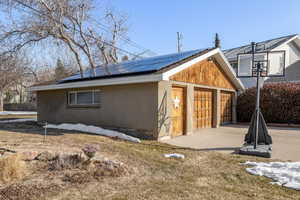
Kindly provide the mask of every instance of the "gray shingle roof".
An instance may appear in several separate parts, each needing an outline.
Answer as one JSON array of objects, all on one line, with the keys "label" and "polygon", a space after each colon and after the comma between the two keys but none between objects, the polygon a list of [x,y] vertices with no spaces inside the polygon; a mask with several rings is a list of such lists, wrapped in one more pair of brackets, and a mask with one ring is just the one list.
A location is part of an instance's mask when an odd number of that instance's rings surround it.
[{"label": "gray shingle roof", "polygon": [[164,69],[165,68],[196,55],[197,55],[209,49],[198,49],[200,50],[195,50],[178,53],[159,56],[131,61],[122,62],[117,64],[112,64],[100,66],[96,68],[95,73],[96,71],[96,76],[94,76],[91,69],[86,70],[83,75],[85,76],[82,79],[80,73],[77,73],[60,81],[60,83],[90,79],[111,77],[114,76],[119,76],[130,75],[140,73],[149,73]]},{"label": "gray shingle roof", "polygon": [[[277,38],[264,41],[260,42],[258,42],[256,47],[256,51],[260,51],[271,50],[275,48],[292,38],[298,34],[292,34],[294,35],[290,35]],[[242,46],[226,50],[223,51],[225,55],[229,61],[233,61],[237,60],[237,54],[242,53],[247,53],[251,52],[251,46],[250,44],[248,45]]]}]

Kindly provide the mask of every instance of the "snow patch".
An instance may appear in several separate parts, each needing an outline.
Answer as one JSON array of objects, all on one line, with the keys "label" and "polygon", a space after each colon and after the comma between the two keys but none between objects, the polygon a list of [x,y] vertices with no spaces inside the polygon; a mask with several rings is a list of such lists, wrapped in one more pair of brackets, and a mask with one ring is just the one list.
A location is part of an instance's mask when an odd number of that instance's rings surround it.
[{"label": "snow patch", "polygon": [[167,158],[178,158],[183,159],[186,157],[184,155],[176,153],[172,153],[174,154],[165,154],[163,155]]},{"label": "snow patch", "polygon": [[28,118],[30,119],[21,119],[7,120],[0,120],[0,124],[3,123],[12,123],[27,122],[35,122],[38,120],[36,119]]},{"label": "snow patch", "polygon": [[1,113],[0,111],[0,115],[35,115],[38,113],[36,112],[30,112],[16,111],[2,111]]},{"label": "snow patch", "polygon": [[249,161],[244,164],[247,165],[254,166],[251,168],[246,168],[246,171],[253,175],[264,176],[270,178],[274,180],[275,181],[270,183],[275,184],[298,190],[300,190],[300,162],[273,162],[267,163],[259,162],[249,162]]},{"label": "snow patch", "polygon": [[96,134],[110,137],[114,137],[125,140],[138,143],[142,142],[140,140],[140,139],[130,136],[120,132],[106,129],[104,129],[100,127],[84,125],[85,124],[70,124],[64,123],[59,125],[49,124],[48,123],[47,128],[59,129],[66,130],[73,130],[85,132],[92,133]]}]

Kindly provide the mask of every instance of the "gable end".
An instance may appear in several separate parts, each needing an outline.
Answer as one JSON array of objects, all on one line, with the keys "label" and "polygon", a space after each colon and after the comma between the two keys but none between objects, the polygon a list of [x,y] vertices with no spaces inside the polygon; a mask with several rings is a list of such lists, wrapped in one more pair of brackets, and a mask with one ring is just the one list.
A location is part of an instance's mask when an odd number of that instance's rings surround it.
[{"label": "gable end", "polygon": [[230,89],[237,89],[227,76],[217,61],[211,57],[207,59],[206,59],[195,64],[177,73],[170,77],[170,80],[176,81],[203,85],[208,86],[223,88]]}]

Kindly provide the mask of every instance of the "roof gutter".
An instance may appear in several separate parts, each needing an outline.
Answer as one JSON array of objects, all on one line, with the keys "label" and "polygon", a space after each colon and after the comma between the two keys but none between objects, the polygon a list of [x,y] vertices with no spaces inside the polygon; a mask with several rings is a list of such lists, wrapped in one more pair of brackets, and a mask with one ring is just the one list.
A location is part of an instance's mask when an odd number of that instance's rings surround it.
[{"label": "roof gutter", "polygon": [[157,82],[162,80],[162,74],[151,74],[149,75],[144,75],[134,76],[115,78],[103,79],[86,81],[72,82],[69,83],[55,84],[40,86],[34,86],[29,88],[28,91],[33,92],[37,91],[58,90],[62,89],[83,88],[88,87],[103,86],[112,85],[129,84],[140,83],[153,82]]}]

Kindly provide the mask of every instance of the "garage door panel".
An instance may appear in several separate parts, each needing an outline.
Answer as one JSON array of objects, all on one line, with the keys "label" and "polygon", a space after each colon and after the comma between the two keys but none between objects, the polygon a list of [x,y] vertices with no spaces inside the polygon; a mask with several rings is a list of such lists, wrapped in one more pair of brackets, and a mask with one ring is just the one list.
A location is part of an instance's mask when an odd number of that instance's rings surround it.
[{"label": "garage door panel", "polygon": [[213,115],[212,108],[213,94],[211,90],[200,89],[196,89],[194,93],[194,129],[203,128],[208,128],[212,127],[212,113]]},{"label": "garage door panel", "polygon": [[222,91],[221,94],[221,124],[227,124],[232,123],[232,109],[233,97],[233,93],[227,92]]},{"label": "garage door panel", "polygon": [[172,108],[172,117],[171,115],[172,121],[172,130],[171,128],[172,133],[171,134],[173,137],[182,135],[184,134],[185,124],[185,101],[186,101],[185,97],[185,93],[184,88],[178,87],[173,87],[172,90],[172,99],[173,103]]}]

